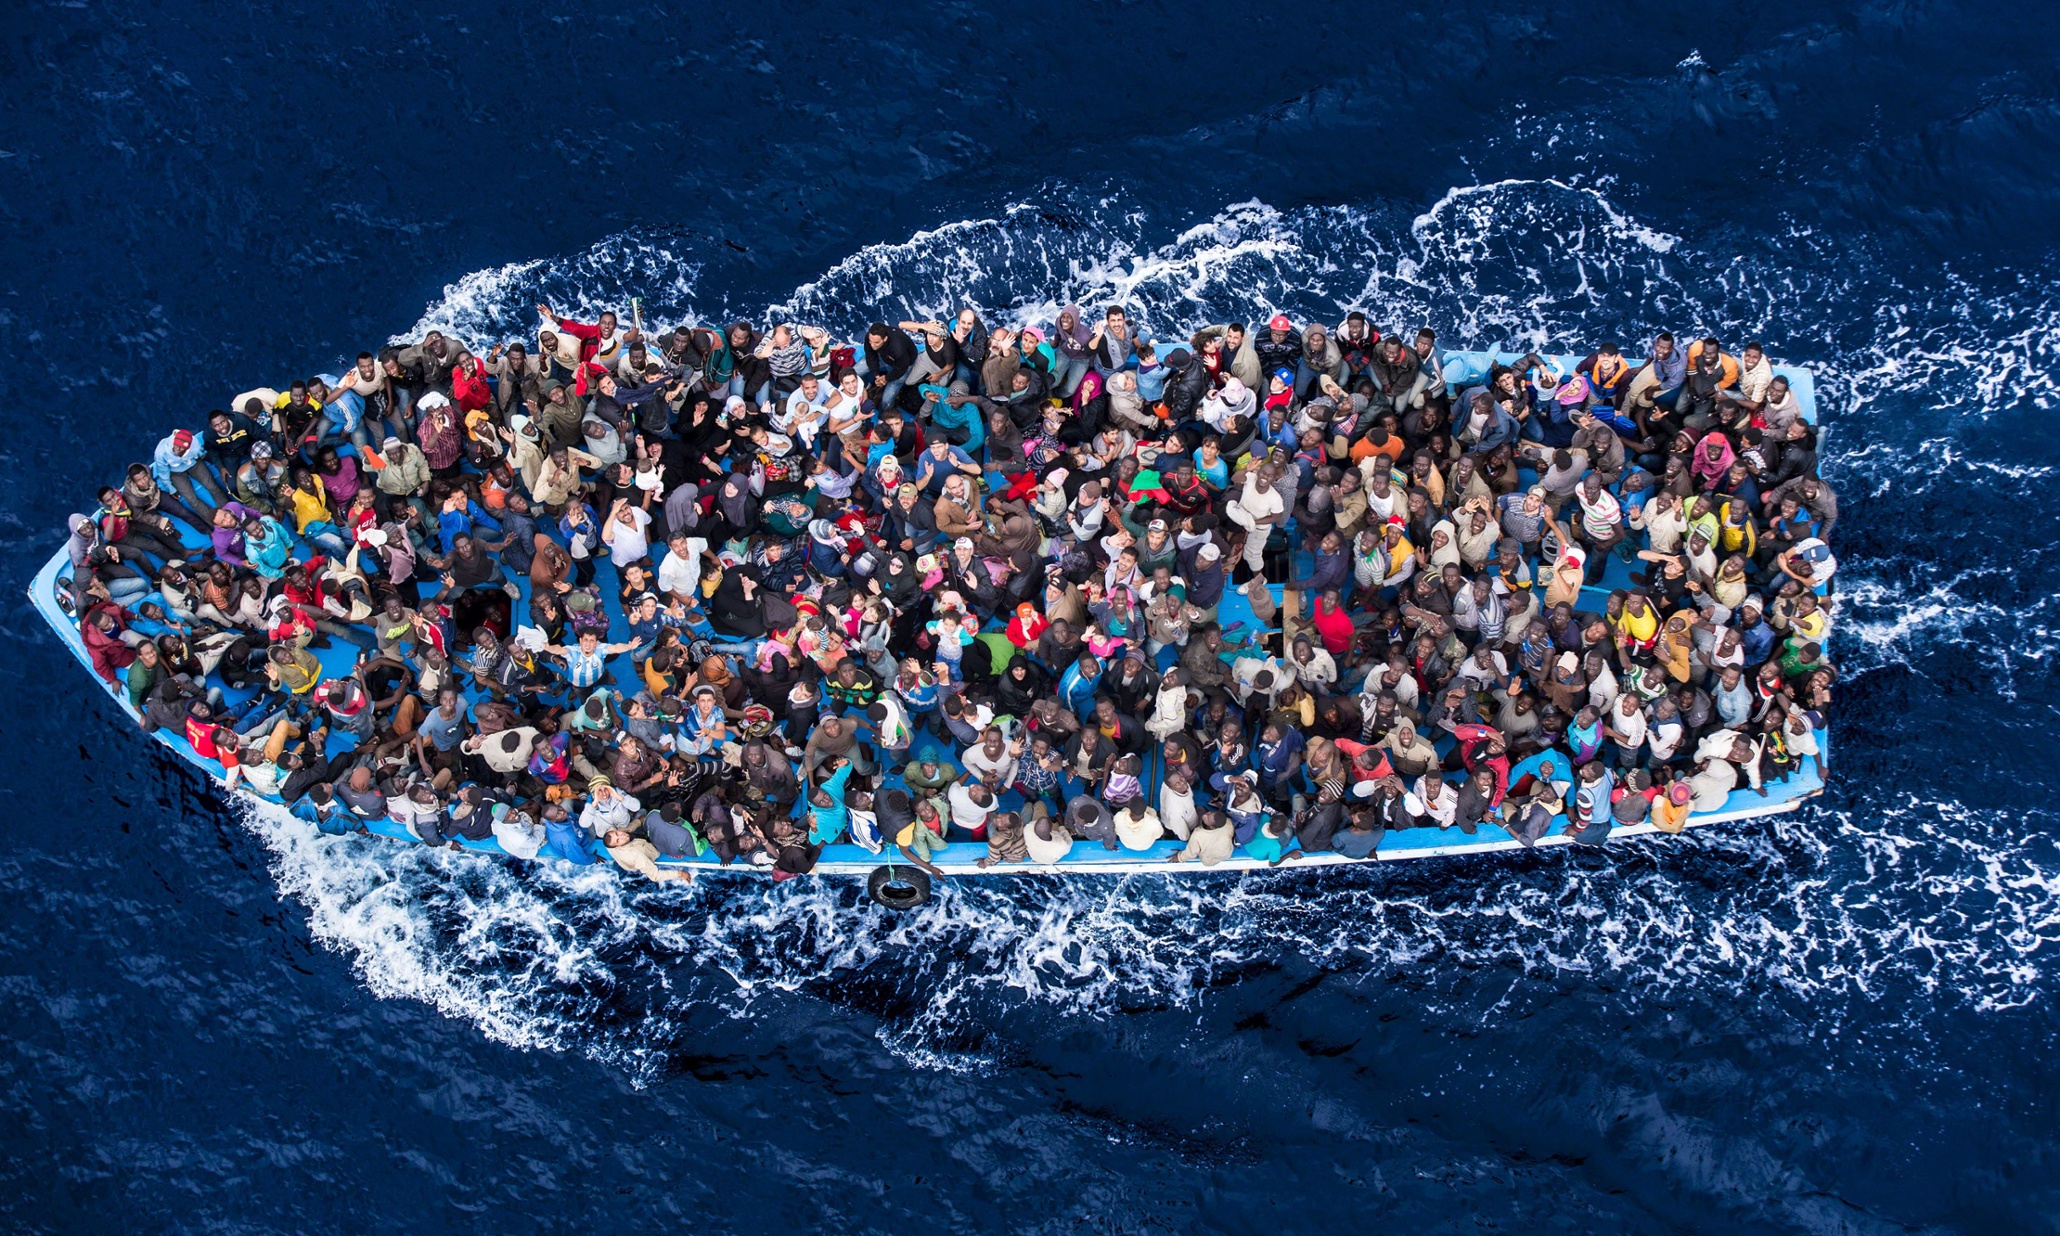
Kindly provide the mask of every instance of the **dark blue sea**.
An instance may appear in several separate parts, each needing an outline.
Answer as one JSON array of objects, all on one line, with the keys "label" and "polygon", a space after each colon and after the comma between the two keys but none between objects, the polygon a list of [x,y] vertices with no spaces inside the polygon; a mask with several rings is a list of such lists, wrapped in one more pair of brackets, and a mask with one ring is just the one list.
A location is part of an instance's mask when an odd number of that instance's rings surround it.
[{"label": "dark blue sea", "polygon": [[[1455,5],[1432,11],[1285,4],[517,6],[102,2],[12,4],[0,26],[0,593],[0,795],[0,1226],[15,1231],[1343,1232],[2049,1232],[2060,1226],[2060,865],[2054,744],[2060,572],[2060,69],[2044,4]],[[22,598],[70,513],[178,420],[434,324],[480,340],[523,333],[533,304],[620,308],[632,294],[661,322],[781,315],[851,327],[975,302],[998,317],[1122,299],[1155,333],[1264,311],[1437,327],[1446,345],[1579,351],[1668,327],[1749,338],[1816,373],[1829,476],[1842,495],[1835,790],[1796,815],[1616,847],[1269,875],[967,881],[903,919],[868,906],[853,881],[702,881],[690,894],[635,892],[608,871],[533,868],[366,839],[319,842],[279,819],[240,813],[103,699]]]}]

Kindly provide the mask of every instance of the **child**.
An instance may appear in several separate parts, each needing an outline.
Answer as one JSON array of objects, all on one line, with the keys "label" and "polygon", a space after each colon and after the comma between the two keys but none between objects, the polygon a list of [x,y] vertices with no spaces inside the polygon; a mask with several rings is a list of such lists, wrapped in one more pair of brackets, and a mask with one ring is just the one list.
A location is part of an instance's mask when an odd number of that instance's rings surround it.
[{"label": "child", "polygon": [[938,618],[927,623],[925,628],[935,637],[937,661],[947,672],[951,682],[963,681],[960,666],[965,644],[971,641],[977,631],[966,631],[966,618],[957,609],[947,609]]},{"label": "child", "polygon": [[1183,732],[1188,728],[1188,694],[1184,675],[1178,667],[1168,670],[1162,679],[1155,701],[1154,712],[1144,728],[1161,743],[1167,742],[1175,734]]},{"label": "child", "polygon": [[1112,809],[1119,808],[1140,797],[1143,792],[1140,777],[1142,769],[1141,758],[1135,754],[1126,754],[1118,759],[1106,781],[1103,794],[1104,800]]}]

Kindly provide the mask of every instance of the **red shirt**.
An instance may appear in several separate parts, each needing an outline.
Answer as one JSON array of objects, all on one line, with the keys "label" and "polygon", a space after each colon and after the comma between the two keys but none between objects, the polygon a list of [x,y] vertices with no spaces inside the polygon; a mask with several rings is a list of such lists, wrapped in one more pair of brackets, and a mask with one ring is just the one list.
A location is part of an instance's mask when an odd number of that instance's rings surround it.
[{"label": "red shirt", "polygon": [[1327,651],[1334,655],[1344,654],[1351,648],[1354,632],[1353,624],[1349,616],[1341,607],[1328,605],[1325,598],[1319,596],[1313,611],[1311,622]]},{"label": "red shirt", "polygon": [[229,770],[239,766],[235,733],[222,726],[188,717],[185,727],[185,737],[195,751],[204,758],[216,760]]},{"label": "red shirt", "polygon": [[463,363],[452,370],[451,379],[453,400],[461,411],[468,412],[485,410],[491,402],[492,393],[483,364],[476,356],[469,360],[470,372]]},{"label": "red shirt", "polygon": [[1461,724],[1452,727],[1453,736],[1459,741],[1463,761],[1469,773],[1485,766],[1494,773],[1495,791],[1491,805],[1499,805],[1508,791],[1510,762],[1506,754],[1491,756],[1487,753],[1486,742],[1493,732],[1488,726]]},{"label": "red shirt", "polygon": [[556,333],[572,336],[580,341],[580,356],[582,361],[590,360],[599,352],[602,335],[598,325],[588,325],[565,319],[558,319],[555,329]]},{"label": "red shirt", "polygon": [[[1346,758],[1350,767],[1353,785],[1371,781],[1377,781],[1393,775],[1393,770],[1384,752],[1375,747],[1344,739],[1336,739],[1335,746]],[[1370,769],[1363,766],[1357,761],[1360,754],[1370,750],[1374,751],[1379,760],[1378,766]]]}]

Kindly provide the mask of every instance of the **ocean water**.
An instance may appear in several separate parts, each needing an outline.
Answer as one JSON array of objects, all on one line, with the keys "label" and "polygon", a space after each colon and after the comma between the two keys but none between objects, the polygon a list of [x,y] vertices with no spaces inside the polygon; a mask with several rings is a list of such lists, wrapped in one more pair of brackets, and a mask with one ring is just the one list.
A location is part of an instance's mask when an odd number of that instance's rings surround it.
[{"label": "ocean water", "polygon": [[[7,845],[0,852],[1,1216],[11,1230],[633,1230],[1298,1231],[1392,1222],[1422,1230],[2038,1232],[2055,1228],[2060,870],[2053,791],[2060,376],[2060,72],[2033,6],[1458,7],[1442,13],[903,5],[874,14],[786,5],[508,13],[496,7],[151,5],[24,8],[6,33],[12,88],[0,106],[0,400],[0,503]],[[21,600],[64,517],[179,417],[431,324],[485,339],[526,329],[530,304],[617,308],[632,294],[658,322],[780,315],[850,327],[974,302],[1000,320],[1120,299],[1155,333],[1269,311],[1436,327],[1451,346],[1571,349],[1669,326],[1751,338],[1816,373],[1828,475],[1842,496],[1836,787],[1797,815],[1611,848],[1268,875],[962,881],[902,918],[870,907],[853,881],[703,880],[687,893],[362,839],[320,841],[273,813],[238,809],[129,729]]]}]

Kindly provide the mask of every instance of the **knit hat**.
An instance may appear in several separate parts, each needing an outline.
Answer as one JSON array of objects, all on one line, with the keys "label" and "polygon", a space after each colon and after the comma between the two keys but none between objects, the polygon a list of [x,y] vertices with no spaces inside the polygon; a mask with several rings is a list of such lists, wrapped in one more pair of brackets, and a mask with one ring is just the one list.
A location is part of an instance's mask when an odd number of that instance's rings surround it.
[{"label": "knit hat", "polygon": [[589,792],[594,792],[603,787],[612,787],[612,780],[607,775],[596,775],[589,780],[587,788]]},{"label": "knit hat", "polygon": [[172,435],[172,441],[175,451],[182,454],[190,449],[195,437],[191,431],[184,429],[178,429]]}]

